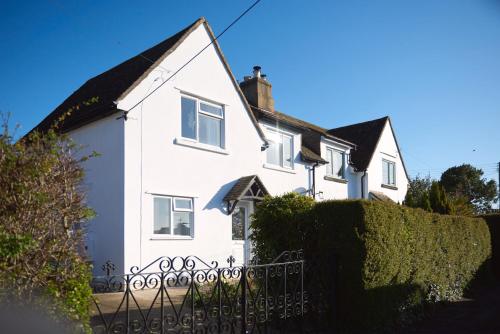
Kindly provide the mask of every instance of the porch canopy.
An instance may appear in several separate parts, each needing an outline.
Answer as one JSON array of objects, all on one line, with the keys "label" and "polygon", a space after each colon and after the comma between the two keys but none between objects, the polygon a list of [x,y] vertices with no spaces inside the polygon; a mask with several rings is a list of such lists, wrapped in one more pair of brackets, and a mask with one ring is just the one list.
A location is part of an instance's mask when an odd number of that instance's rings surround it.
[{"label": "porch canopy", "polygon": [[223,201],[227,203],[228,214],[232,213],[236,207],[237,203],[242,200],[259,201],[263,199],[265,195],[269,195],[269,193],[257,175],[252,175],[239,178],[236,182],[224,197]]}]

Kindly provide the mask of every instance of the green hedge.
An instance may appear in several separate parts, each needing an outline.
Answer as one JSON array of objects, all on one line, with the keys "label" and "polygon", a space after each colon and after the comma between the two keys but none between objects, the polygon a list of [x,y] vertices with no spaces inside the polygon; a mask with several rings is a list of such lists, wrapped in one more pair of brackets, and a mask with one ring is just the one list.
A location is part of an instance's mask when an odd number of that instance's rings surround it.
[{"label": "green hedge", "polygon": [[[300,202],[296,198],[301,196],[288,194],[283,197],[265,199],[258,207],[252,223],[257,254],[270,254],[291,248],[303,248],[310,270],[314,270],[313,281],[308,287],[314,294],[319,286],[324,295],[329,312],[336,315],[336,322],[351,327],[362,327],[366,328],[383,327],[394,323],[409,322],[417,309],[427,302],[457,299],[491,253],[489,230],[483,219],[432,214],[419,209],[414,209],[398,205],[371,201],[326,201],[311,205],[300,206],[300,215],[291,213]],[[279,210],[287,213],[290,224],[273,224],[277,217],[276,202],[287,207]],[[293,236],[294,241],[278,241],[283,236]]]},{"label": "green hedge", "polygon": [[481,216],[487,222],[490,232],[491,237],[492,253],[492,262],[491,260],[493,271],[498,279],[500,279],[500,212],[495,214],[489,214]]}]

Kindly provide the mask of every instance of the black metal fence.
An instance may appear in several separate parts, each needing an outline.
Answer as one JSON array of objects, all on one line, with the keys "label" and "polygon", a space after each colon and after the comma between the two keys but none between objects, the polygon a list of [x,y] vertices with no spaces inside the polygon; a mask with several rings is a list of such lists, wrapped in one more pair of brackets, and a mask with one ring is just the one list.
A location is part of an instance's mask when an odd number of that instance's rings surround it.
[{"label": "black metal fence", "polygon": [[140,271],[138,267],[132,267],[129,275],[113,275],[113,264],[107,263],[103,267],[107,275],[94,278],[92,282],[94,305],[91,323],[94,333],[249,333],[300,332],[302,320],[308,309],[307,294],[304,290],[304,262],[301,252],[285,252],[271,263],[233,266],[234,258],[228,259],[229,267],[220,267],[216,261],[207,263],[195,256],[183,257],[161,257]]}]

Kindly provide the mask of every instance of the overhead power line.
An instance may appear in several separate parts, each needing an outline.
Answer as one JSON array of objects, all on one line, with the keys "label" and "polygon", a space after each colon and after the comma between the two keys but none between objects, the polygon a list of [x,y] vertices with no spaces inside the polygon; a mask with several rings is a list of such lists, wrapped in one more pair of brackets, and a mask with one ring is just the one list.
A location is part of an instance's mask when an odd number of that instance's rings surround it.
[{"label": "overhead power line", "polygon": [[132,110],[138,106],[153,94],[166,83],[176,75],[189,64],[201,54],[215,42],[251,10],[262,0],[257,0],[249,7],[243,12],[235,19],[223,30],[208,44],[180,67],[171,75],[157,87],[150,92],[146,95],[129,109],[125,111],[123,117],[126,119],[127,114]]}]

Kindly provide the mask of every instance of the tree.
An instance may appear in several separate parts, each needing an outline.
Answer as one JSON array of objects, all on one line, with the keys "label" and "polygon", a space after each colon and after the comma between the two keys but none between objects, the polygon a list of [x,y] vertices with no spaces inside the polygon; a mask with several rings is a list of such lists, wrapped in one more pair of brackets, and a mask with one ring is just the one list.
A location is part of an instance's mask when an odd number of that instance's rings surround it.
[{"label": "tree", "polygon": [[410,180],[409,187],[403,204],[410,207],[421,208],[427,211],[445,214],[451,214],[454,212],[452,203],[439,182],[431,180],[432,179],[428,176],[424,178],[417,176],[412,180]]},{"label": "tree", "polygon": [[431,187],[432,181],[429,176],[425,178],[422,178],[417,175],[414,179],[410,180],[408,190],[403,204],[410,207],[429,209],[430,212],[429,191]]},{"label": "tree", "polygon": [[16,301],[28,305],[40,305],[50,314],[61,316],[65,319],[75,320],[84,323],[88,322],[91,291],[89,283],[91,277],[90,267],[82,253],[83,235],[83,226],[93,214],[92,210],[85,205],[84,196],[80,186],[84,173],[80,163],[91,156],[75,157],[78,147],[66,137],[57,134],[54,128],[43,134],[35,131],[15,143],[4,118],[3,130],[0,135],[0,299],[5,303]]},{"label": "tree", "polygon": [[453,214],[452,206],[449,199],[440,183],[436,181],[433,181],[429,192],[429,199],[432,210],[434,212],[442,214]]},{"label": "tree", "polygon": [[441,176],[440,182],[446,192],[454,198],[465,198],[472,206],[475,213],[483,213],[488,212],[492,209],[492,204],[498,200],[497,195],[497,186],[494,180],[487,180],[481,176],[483,176],[483,171],[468,164],[463,164],[463,165],[452,167],[446,170]]}]

